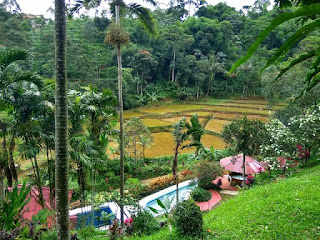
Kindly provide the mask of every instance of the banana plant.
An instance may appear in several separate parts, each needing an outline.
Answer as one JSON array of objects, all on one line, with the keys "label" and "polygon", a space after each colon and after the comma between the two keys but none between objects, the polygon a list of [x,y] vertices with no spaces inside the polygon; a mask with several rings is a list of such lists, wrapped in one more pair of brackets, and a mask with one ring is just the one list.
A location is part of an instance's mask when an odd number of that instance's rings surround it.
[{"label": "banana plant", "polygon": [[11,190],[7,191],[7,193],[4,200],[3,205],[0,209],[0,228],[8,231],[20,226],[21,222],[21,217],[23,213],[23,210],[26,205],[30,200],[31,197],[28,197],[29,193],[30,195],[31,186],[26,186],[25,182],[20,189],[17,185]]}]

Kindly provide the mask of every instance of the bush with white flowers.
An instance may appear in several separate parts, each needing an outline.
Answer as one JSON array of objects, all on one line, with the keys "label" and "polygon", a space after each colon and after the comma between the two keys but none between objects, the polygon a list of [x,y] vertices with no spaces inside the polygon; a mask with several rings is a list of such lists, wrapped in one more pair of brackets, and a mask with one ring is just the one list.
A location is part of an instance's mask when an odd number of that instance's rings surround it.
[{"label": "bush with white flowers", "polygon": [[282,122],[277,119],[275,119],[270,122],[266,124],[266,129],[270,137],[261,147],[261,152],[271,169],[279,168],[279,161],[277,161],[277,157],[294,157],[298,155],[301,160],[301,148],[305,152],[309,152],[311,148],[320,144],[320,108],[304,115],[295,116],[289,119],[287,127]]}]

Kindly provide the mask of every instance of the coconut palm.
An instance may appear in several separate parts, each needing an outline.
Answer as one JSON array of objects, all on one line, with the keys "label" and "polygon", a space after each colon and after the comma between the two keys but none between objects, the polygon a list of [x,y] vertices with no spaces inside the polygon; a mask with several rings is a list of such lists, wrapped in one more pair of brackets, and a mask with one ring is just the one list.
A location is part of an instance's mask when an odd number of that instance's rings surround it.
[{"label": "coconut palm", "polygon": [[65,0],[55,0],[55,73],[56,83],[55,106],[55,159],[56,163],[55,174],[56,207],[57,215],[57,224],[58,238],[62,240],[69,240],[69,226],[68,201],[69,203],[68,194],[68,169],[68,125],[67,127],[68,117],[67,92],[66,63],[66,13]]},{"label": "coconut palm", "polygon": [[[120,136],[120,146],[119,144],[120,152],[120,194],[123,201],[124,195],[124,134],[123,111],[122,88],[122,68],[121,49],[121,45],[129,43],[129,38],[128,34],[120,25],[120,14],[125,12],[126,10],[136,15],[145,29],[152,35],[156,35],[157,31],[155,21],[151,14],[150,10],[141,6],[140,4],[135,3],[127,4],[122,0],[112,0],[110,3],[112,13],[114,14],[115,20],[115,24],[110,24],[108,32],[105,41],[110,43],[114,45],[117,53],[118,71],[118,102],[119,106]],[[102,4],[103,0],[78,0],[74,7],[71,10],[71,12],[79,11],[79,9],[83,7],[88,8],[93,8],[98,6]],[[124,223],[124,212],[122,204],[121,207],[121,225],[125,224]],[[146,2],[150,3],[155,6],[156,2],[153,0],[147,0]]]}]

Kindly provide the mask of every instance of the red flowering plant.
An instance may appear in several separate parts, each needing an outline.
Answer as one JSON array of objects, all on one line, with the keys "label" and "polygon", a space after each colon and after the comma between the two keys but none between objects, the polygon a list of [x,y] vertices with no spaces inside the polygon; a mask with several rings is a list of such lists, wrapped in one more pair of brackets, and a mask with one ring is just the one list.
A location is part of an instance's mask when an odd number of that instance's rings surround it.
[{"label": "red flowering plant", "polygon": [[249,186],[254,184],[254,177],[252,175],[248,175],[246,181],[245,180],[246,185],[250,185]]},{"label": "red flowering plant", "polygon": [[310,151],[306,148],[303,148],[303,146],[299,144],[297,144],[297,146],[298,156],[300,160],[307,159],[308,159],[310,155]]},{"label": "red flowering plant", "polygon": [[125,225],[130,226],[132,225],[133,221],[133,219],[131,218],[127,218],[124,222]]}]

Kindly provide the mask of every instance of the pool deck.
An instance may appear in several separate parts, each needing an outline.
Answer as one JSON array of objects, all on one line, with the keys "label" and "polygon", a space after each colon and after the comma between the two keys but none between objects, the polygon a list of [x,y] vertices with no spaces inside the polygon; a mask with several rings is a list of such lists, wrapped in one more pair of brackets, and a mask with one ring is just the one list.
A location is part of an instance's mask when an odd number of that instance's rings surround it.
[{"label": "pool deck", "polygon": [[212,190],[208,190],[211,192],[212,197],[209,201],[205,202],[196,202],[196,203],[200,208],[201,211],[206,211],[211,210],[214,206],[220,202],[221,198],[220,194],[216,191]]}]

